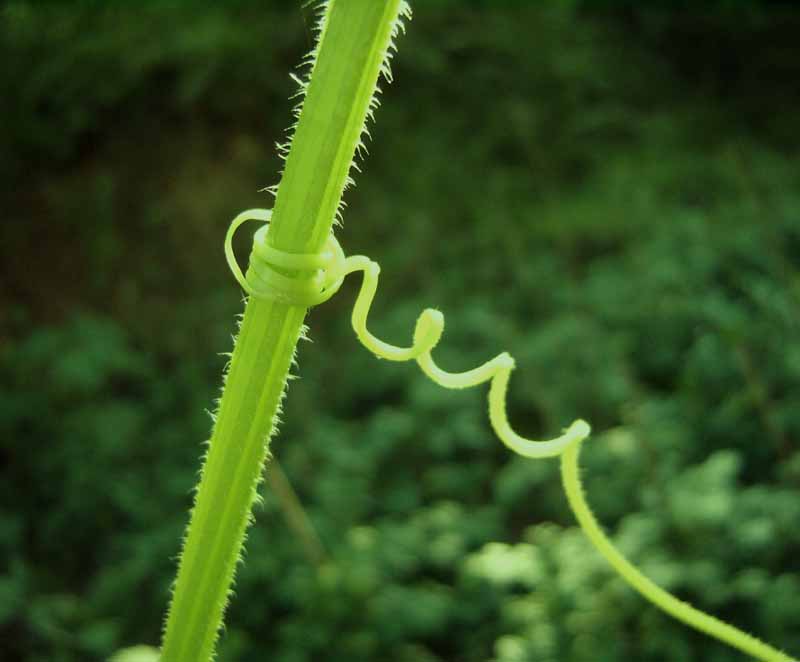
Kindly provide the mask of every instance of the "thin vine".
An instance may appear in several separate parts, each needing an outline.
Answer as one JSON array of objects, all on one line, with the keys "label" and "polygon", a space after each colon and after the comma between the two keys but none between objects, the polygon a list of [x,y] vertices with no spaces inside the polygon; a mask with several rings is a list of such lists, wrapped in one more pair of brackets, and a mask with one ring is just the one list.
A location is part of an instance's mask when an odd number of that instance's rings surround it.
[{"label": "thin vine", "polygon": [[[436,365],[431,353],[442,337],[445,317],[438,310],[427,308],[418,317],[410,347],[398,347],[377,338],[367,328],[368,314],[377,291],[380,267],[368,257],[358,255],[346,257],[339,243],[331,232],[319,254],[299,254],[278,250],[268,242],[271,210],[255,209],[240,213],[230,225],[225,242],[225,252],[229,267],[242,288],[251,296],[310,307],[326,301],[336,294],[347,275],[362,271],[363,277],[351,316],[351,324],[360,342],[379,358],[400,362],[414,360],[428,377],[445,388],[460,389],[490,382],[488,398],[490,423],[498,438],[512,451],[529,458],[560,457],[562,480],[568,502],[581,528],[592,545],[627,583],[649,601],[677,620],[764,662],[798,662],[785,653],[673,596],[646,577],[618,550],[603,532],[585,498],[579,470],[579,455],[583,442],[590,436],[590,426],[583,420],[576,420],[559,437],[546,441],[529,440],[517,434],[508,423],[505,403],[508,384],[515,362],[506,351],[474,369],[457,373],[448,372]],[[232,236],[242,224],[249,221],[259,221],[265,223],[255,234],[247,275],[243,274],[235,259],[232,248]]]}]

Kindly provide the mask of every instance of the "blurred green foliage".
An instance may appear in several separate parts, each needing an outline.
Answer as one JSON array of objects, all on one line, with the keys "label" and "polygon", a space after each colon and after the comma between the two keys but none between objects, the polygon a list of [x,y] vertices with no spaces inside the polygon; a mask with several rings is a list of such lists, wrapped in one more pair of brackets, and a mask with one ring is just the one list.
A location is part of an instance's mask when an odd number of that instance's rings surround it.
[{"label": "blurred green foliage", "polygon": [[[562,1],[537,9],[520,3],[418,3],[373,133],[366,170],[352,193],[339,237],[349,253],[370,253],[384,268],[373,324],[378,332],[402,343],[422,306],[440,306],[449,325],[438,355],[444,367],[466,368],[505,348],[519,359],[509,398],[512,419],[521,432],[548,435],[580,414],[598,431],[583,453],[589,499],[624,551],[667,589],[793,653],[800,653],[800,342],[800,171],[796,168],[800,13],[768,4],[720,2],[704,12]],[[272,148],[290,121],[291,69],[309,47],[311,14],[297,3],[153,6],[10,2],[0,8],[0,171],[3,220],[0,224],[0,659],[36,662],[101,661],[121,646],[157,642],[200,455],[241,298],[221,258],[227,220],[243,208],[270,205],[260,188],[274,182],[280,164]],[[355,343],[348,323],[352,283],[336,299],[309,314],[312,343],[303,343],[275,450],[328,551],[321,564],[311,563],[268,489],[251,533],[219,660],[559,661],[738,660],[740,656],[667,619],[624,586],[585,542],[565,506],[555,463],[509,456],[489,431],[481,392],[441,392],[410,366],[378,363]]]}]

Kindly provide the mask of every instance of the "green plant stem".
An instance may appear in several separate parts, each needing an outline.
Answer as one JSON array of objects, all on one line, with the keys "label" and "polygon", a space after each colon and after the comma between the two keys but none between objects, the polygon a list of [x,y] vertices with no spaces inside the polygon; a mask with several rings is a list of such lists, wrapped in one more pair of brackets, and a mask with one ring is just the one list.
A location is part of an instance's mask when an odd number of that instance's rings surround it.
[{"label": "green plant stem", "polygon": [[327,554],[324,546],[309,516],[277,459],[273,457],[265,473],[269,488],[278,500],[288,526],[296,536],[310,564],[318,565],[327,559]]},{"label": "green plant stem", "polygon": [[[271,435],[275,429],[276,417],[307,308],[253,297],[248,300],[231,362],[190,519],[165,630],[160,662],[207,662],[212,656],[248,525]],[[338,0],[327,7],[311,77],[276,198],[270,240],[276,248],[291,253],[318,253],[330,232],[384,61],[401,7],[401,0]]]}]

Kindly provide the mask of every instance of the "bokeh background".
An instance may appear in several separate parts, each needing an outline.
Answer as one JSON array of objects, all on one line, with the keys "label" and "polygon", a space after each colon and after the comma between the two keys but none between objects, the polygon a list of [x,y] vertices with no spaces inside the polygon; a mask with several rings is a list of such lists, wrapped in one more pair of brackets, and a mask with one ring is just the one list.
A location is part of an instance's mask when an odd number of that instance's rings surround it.
[{"label": "bokeh background", "polygon": [[[798,114],[800,110],[800,10],[774,3],[433,2],[417,1],[372,133],[370,152],[337,235],[349,253],[368,253],[384,266],[372,327],[387,338],[404,343],[421,308],[434,305],[446,312],[447,330],[437,355],[444,366],[462,370],[506,349],[519,360],[509,394],[514,427],[537,438],[552,434],[579,415],[597,430],[583,457],[588,498],[622,550],[665,588],[795,654],[800,654],[800,203]],[[313,13],[298,1],[207,3],[45,3],[14,1],[0,7],[0,594],[0,660],[98,662],[123,645],[157,644],[209,417],[243,297],[223,262],[222,241],[229,220],[242,209],[272,204],[259,189],[276,182],[280,164],[273,145],[286,134],[295,86],[288,74],[311,46]],[[667,619],[617,579],[583,538],[565,504],[555,462],[515,458],[494,439],[485,416],[484,391],[448,392],[428,382],[413,365],[378,362],[354,340],[348,317],[356,286],[349,282],[337,297],[309,314],[311,343],[303,343],[274,452],[284,473],[271,472],[252,530],[218,654],[221,661],[508,662],[733,661],[742,656]]]}]

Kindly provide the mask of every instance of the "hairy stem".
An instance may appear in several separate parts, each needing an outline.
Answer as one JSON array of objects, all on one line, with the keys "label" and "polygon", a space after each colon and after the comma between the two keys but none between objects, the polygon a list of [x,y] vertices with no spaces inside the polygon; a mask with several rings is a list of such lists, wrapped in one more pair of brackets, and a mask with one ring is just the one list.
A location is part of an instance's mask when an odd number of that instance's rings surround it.
[{"label": "hairy stem", "polygon": [[[306,307],[251,297],[248,301],[234,351],[196,495],[165,628],[161,662],[206,662],[212,658],[259,482],[296,345],[301,333]],[[317,253],[330,232],[367,115],[371,109],[378,76],[382,69],[400,11],[407,7],[399,0],[339,0],[327,4],[320,28],[316,57],[312,56],[310,81],[302,84],[306,95],[278,189],[270,238],[275,248],[291,253]]]}]

